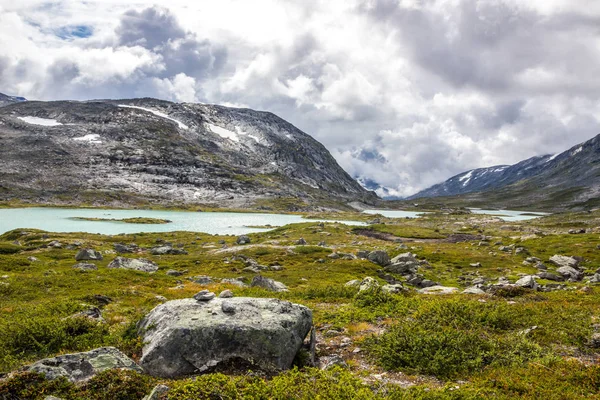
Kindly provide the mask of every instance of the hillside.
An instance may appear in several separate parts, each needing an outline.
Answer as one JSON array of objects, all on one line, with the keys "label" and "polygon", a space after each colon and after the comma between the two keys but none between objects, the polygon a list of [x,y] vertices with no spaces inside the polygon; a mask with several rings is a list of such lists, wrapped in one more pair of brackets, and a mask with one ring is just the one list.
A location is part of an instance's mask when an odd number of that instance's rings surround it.
[{"label": "hillside", "polygon": [[472,170],[455,176],[444,182],[413,195],[408,199],[420,199],[418,201],[463,204],[504,208],[521,208],[558,210],[567,209],[584,209],[596,207],[600,204],[597,199],[600,191],[600,135],[559,154],[534,157],[511,166],[499,166]]},{"label": "hillside", "polygon": [[180,104],[152,99],[77,102],[73,101],[41,102],[37,101],[17,102],[0,108],[0,194],[0,200],[9,201],[17,199],[37,203],[94,204],[129,205],[149,202],[163,204],[204,204],[222,207],[260,207],[264,209],[282,206],[291,210],[321,205],[343,208],[351,201],[370,202],[378,200],[374,194],[364,189],[341,168],[323,145],[289,123],[271,113],[201,104]]}]

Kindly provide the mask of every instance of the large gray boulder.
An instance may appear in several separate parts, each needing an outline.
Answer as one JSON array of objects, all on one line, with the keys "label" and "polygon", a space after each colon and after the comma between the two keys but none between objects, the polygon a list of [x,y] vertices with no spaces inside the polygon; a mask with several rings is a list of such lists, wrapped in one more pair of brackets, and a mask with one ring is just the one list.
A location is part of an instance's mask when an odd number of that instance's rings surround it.
[{"label": "large gray boulder", "polygon": [[269,278],[266,278],[260,275],[256,275],[252,280],[250,286],[253,287],[260,287],[271,291],[278,292],[285,292],[289,291],[286,285],[282,283]]},{"label": "large gray boulder", "polygon": [[87,249],[83,249],[79,250],[75,257],[76,261],[83,261],[90,260],[101,261],[103,258],[100,252],[96,251],[92,249],[86,248]]},{"label": "large gray boulder", "polygon": [[558,255],[553,255],[549,260],[550,262],[558,267],[566,267],[577,268],[579,265],[579,260],[573,257]]},{"label": "large gray boulder", "polygon": [[536,281],[534,276],[528,275],[521,278],[515,282],[515,285],[525,288],[528,288],[536,290],[538,287],[538,285]]},{"label": "large gray boulder", "polygon": [[152,273],[158,271],[158,266],[153,262],[144,258],[134,259],[117,256],[107,267],[110,268],[127,269],[140,271]]},{"label": "large gray boulder", "polygon": [[27,371],[45,374],[46,379],[53,380],[61,377],[65,377],[72,382],[82,382],[91,378],[100,372],[111,369],[127,369],[143,373],[142,369],[132,360],[116,348],[112,347],[104,347],[85,352],[61,355],[56,357],[40,360],[26,368]]},{"label": "large gray boulder", "polygon": [[155,247],[150,250],[151,255],[186,255],[189,253],[188,252],[182,249],[173,248],[173,247],[168,245],[164,245],[164,246]]},{"label": "large gray boulder", "polygon": [[385,267],[385,270],[392,273],[401,274],[412,274],[416,273],[420,265],[414,254],[409,252],[407,253],[403,253],[391,259],[390,264]]},{"label": "large gray boulder", "polygon": [[387,252],[382,250],[377,250],[369,253],[367,257],[368,260],[376,264],[384,267],[390,264],[390,258]]},{"label": "large gray boulder", "polygon": [[139,323],[139,332],[145,344],[143,349],[140,364],[149,375],[165,378],[175,378],[205,372],[222,363],[242,360],[250,363],[265,371],[275,371],[290,368],[295,357],[312,325],[312,312],[307,307],[276,299],[234,297],[224,299],[218,298],[201,302],[191,299],[174,300],[157,306]]},{"label": "large gray boulder", "polygon": [[564,266],[557,269],[556,272],[563,276],[565,279],[569,279],[573,281],[578,281],[582,280],[584,276],[582,272],[572,267],[568,266]]}]

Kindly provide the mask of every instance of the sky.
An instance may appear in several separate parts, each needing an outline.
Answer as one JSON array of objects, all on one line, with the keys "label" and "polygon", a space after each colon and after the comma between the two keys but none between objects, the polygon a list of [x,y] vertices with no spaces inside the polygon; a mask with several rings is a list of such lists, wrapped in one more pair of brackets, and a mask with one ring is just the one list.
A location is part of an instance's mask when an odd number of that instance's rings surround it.
[{"label": "sky", "polygon": [[600,133],[600,1],[576,0],[173,0],[142,1],[0,0],[0,92],[39,100],[153,97],[174,101],[212,103],[270,111],[282,117],[323,143],[351,176],[371,180],[388,189],[379,195],[407,196],[466,170],[501,164],[511,164],[533,156],[563,151]]}]

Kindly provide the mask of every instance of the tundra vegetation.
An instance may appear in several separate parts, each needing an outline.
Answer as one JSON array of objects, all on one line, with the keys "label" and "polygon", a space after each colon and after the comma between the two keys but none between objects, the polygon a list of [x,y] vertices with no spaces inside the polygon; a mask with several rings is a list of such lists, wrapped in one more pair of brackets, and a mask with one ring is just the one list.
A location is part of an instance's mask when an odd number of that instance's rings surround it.
[{"label": "tundra vegetation", "polygon": [[[145,233],[111,236],[94,234],[54,233],[20,228],[0,235],[0,399],[42,399],[50,395],[65,399],[141,399],[160,383],[171,388],[157,399],[305,399],[324,398],[347,399],[569,399],[600,398],[600,291],[595,273],[600,266],[600,211],[557,214],[529,221],[508,223],[491,216],[437,212],[418,219],[393,219],[370,215],[368,228],[309,221],[249,235],[250,243],[238,244],[237,237],[187,232]],[[311,308],[316,331],[316,360],[305,350],[300,351],[291,370],[277,374],[227,366],[197,376],[163,380],[133,371],[107,370],[78,385],[65,379],[47,380],[41,375],[23,370],[25,366],[43,358],[113,345],[135,361],[139,360],[143,344],[136,325],[151,309],[168,300],[191,298],[204,288],[216,293],[230,289],[236,297],[266,297],[288,300]],[[419,280],[459,289],[444,295],[409,284],[412,278],[385,270],[385,266],[369,260],[368,254],[379,249],[392,257],[409,252],[419,261]],[[107,267],[118,254],[116,250],[153,262],[159,267],[155,273]],[[580,278],[565,280],[549,260],[556,254],[575,258]],[[87,247],[101,253],[102,260],[87,261],[98,268],[74,268],[76,254]],[[258,274],[285,284],[289,290],[277,292],[250,285],[259,265]],[[242,286],[220,281],[237,277],[249,285]],[[91,318],[85,310],[100,309],[101,318]],[[155,247],[170,247],[180,251],[152,252]],[[477,285],[484,289],[471,294],[461,292]],[[341,213],[340,219],[351,219],[353,214]],[[388,290],[392,280],[397,290]]]}]

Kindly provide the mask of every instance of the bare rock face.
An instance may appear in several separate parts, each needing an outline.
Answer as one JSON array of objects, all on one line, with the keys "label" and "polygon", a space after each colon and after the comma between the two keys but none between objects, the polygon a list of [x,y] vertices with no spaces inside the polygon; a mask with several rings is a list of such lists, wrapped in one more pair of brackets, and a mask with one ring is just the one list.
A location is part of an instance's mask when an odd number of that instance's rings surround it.
[{"label": "bare rock face", "polygon": [[152,273],[158,271],[158,266],[153,262],[149,260],[141,258],[138,259],[134,259],[122,257],[119,256],[109,263],[108,268],[114,268],[135,270],[139,271]]},{"label": "bare rock face", "polygon": [[266,278],[260,275],[256,275],[253,279],[250,286],[255,287],[260,287],[271,291],[278,292],[287,292],[289,288],[282,283],[269,278]]},{"label": "bare rock face", "polygon": [[46,379],[53,380],[63,376],[72,382],[82,382],[91,378],[100,372],[110,369],[128,369],[142,373],[142,369],[132,360],[116,348],[112,347],[103,347],[87,352],[68,354],[63,355],[38,361],[27,368],[27,371],[45,374]]},{"label": "bare rock face", "polygon": [[143,349],[140,365],[150,375],[165,378],[174,378],[191,375],[208,371],[220,364],[241,361],[252,364],[265,371],[276,371],[290,368],[295,356],[312,326],[312,312],[307,307],[276,299],[236,297],[238,298],[217,298],[207,301],[197,301],[193,299],[185,299],[166,302],[153,309],[139,324],[139,332],[146,344]]},{"label": "bare rock face", "polygon": [[567,267],[576,268],[579,266],[579,262],[576,258],[567,256],[557,255],[553,255],[549,260],[550,262],[558,267]]}]

